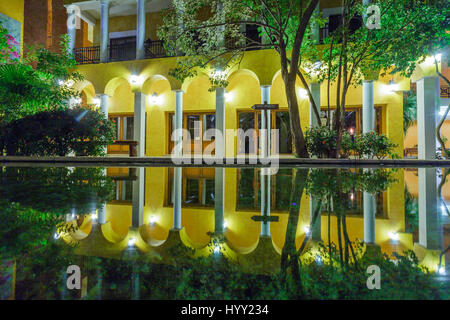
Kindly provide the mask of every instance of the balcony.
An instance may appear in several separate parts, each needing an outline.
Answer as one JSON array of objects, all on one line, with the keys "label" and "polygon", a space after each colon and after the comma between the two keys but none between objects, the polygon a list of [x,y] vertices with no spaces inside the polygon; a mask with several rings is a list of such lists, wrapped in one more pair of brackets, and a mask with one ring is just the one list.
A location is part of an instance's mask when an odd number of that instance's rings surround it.
[{"label": "balcony", "polygon": [[[108,46],[109,56],[108,62],[113,62],[135,60],[136,58],[136,43],[115,44]],[[96,64],[100,63],[100,46],[94,46],[90,47],[74,48],[74,57],[78,64]],[[168,57],[168,55],[164,47],[163,41],[152,41],[148,40],[145,44],[145,59],[150,59]]]}]

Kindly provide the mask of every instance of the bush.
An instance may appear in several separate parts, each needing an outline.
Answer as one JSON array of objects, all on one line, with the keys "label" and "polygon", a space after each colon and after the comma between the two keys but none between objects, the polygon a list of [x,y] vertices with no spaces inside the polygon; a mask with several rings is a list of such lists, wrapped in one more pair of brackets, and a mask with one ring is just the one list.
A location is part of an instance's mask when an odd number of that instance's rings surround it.
[{"label": "bush", "polygon": [[115,129],[114,123],[104,117],[104,115],[97,111],[79,108],[63,111],[47,111],[38,113],[9,123],[1,130],[3,138],[2,139],[8,155],[39,156],[64,156],[73,151],[79,156],[95,156],[104,155],[104,151],[107,145],[113,142]]},{"label": "bush", "polygon": [[[388,157],[394,158],[399,157],[393,153],[393,149],[397,146],[389,138],[382,134],[378,135],[377,133],[373,132],[366,133],[359,136],[352,137],[348,132],[343,132],[342,135],[340,153],[342,158],[347,158],[350,154],[355,154],[360,158],[365,157],[371,159],[375,158],[380,159]],[[320,158],[328,158],[335,153],[337,142],[337,133],[325,126],[320,127],[312,127],[307,130],[306,135],[306,143],[307,149],[310,155]]]},{"label": "bush", "polygon": [[356,143],[356,152],[360,157],[366,157],[370,159],[376,158],[381,159],[386,158],[387,156],[396,157],[392,152],[397,145],[391,142],[389,138],[382,134],[379,135],[374,132],[369,132],[358,136]]},{"label": "bush", "polygon": [[336,149],[336,132],[330,129],[326,125],[321,127],[311,127],[307,130],[306,135],[306,146],[308,151],[311,156],[315,156],[319,158],[329,158],[334,150]]}]

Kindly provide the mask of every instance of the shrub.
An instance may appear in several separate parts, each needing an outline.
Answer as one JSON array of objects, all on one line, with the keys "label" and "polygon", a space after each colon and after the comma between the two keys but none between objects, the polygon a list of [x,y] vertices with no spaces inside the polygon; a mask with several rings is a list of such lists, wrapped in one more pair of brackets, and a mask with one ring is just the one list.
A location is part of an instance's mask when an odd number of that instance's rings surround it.
[{"label": "shrub", "polygon": [[79,108],[63,111],[46,111],[14,121],[6,125],[3,129],[3,138],[6,149],[8,155],[39,156],[64,156],[73,151],[78,155],[87,156],[98,156],[104,154],[105,147],[113,142],[114,136],[114,124],[97,111]]},{"label": "shrub", "polygon": [[[389,156],[393,158],[399,157],[393,153],[393,149],[397,146],[389,138],[382,134],[379,135],[374,132],[370,132],[353,137],[347,132],[343,132],[341,142],[340,153],[342,158],[347,158],[350,154],[355,154],[360,158],[365,157],[371,159],[375,158],[382,159]],[[337,143],[337,133],[333,130],[325,126],[320,127],[312,127],[307,130],[306,135],[306,143],[307,149],[310,155],[320,158],[329,158],[335,152]]]},{"label": "shrub", "polygon": [[315,156],[319,158],[329,158],[334,150],[336,149],[336,132],[330,129],[326,126],[322,126],[320,127],[311,127],[307,130],[306,135],[306,146],[308,151],[311,156]]},{"label": "shrub", "polygon": [[361,135],[357,138],[356,145],[356,152],[360,157],[366,157],[371,159],[375,158],[380,159],[386,158],[388,156],[395,157],[392,151],[397,145],[391,142],[389,138],[382,134],[379,135],[372,131]]}]

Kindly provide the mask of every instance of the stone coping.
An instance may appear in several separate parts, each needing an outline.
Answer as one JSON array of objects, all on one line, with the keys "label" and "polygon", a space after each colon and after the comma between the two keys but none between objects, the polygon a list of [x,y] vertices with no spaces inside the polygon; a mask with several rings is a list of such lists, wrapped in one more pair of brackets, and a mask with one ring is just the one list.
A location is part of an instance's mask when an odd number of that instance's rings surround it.
[{"label": "stone coping", "polygon": [[170,157],[80,157],[23,157],[8,156],[4,157],[0,157],[0,166],[60,166],[121,167],[153,167],[157,166],[172,167],[182,166],[183,167],[267,167],[276,166],[277,162],[280,167],[450,167],[450,160],[430,160],[408,159],[391,159],[379,160],[357,159],[311,159],[289,158],[285,157],[261,159],[255,157],[235,158],[229,158],[223,159],[223,164],[210,164],[213,158],[187,157],[175,159],[175,163]]}]

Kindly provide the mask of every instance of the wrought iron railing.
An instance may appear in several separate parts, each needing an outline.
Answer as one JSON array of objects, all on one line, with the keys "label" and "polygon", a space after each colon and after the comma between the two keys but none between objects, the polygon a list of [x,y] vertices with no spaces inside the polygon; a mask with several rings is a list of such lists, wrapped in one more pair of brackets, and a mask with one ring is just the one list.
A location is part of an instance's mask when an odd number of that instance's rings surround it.
[{"label": "wrought iron railing", "polygon": [[99,63],[100,61],[100,46],[92,46],[94,47],[89,47],[75,48],[74,51],[74,56],[76,61],[80,64],[92,64]]},{"label": "wrought iron railing", "polygon": [[450,87],[448,86],[441,86],[440,89],[441,93],[440,91],[440,97],[443,98],[450,98]]},{"label": "wrought iron railing", "polygon": [[[117,44],[108,46],[108,53],[109,55],[108,62],[135,60],[136,58],[136,43],[131,42],[124,44]],[[100,46],[91,46],[93,47],[74,48],[74,54],[75,60],[80,64],[95,64],[100,63]],[[168,55],[164,47],[163,41],[151,41],[147,40],[145,44],[145,59],[149,59],[167,57]]]}]

